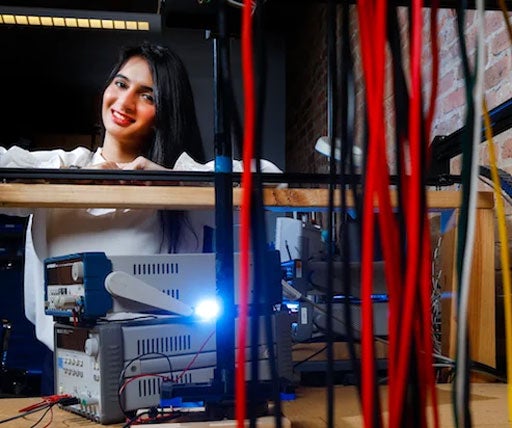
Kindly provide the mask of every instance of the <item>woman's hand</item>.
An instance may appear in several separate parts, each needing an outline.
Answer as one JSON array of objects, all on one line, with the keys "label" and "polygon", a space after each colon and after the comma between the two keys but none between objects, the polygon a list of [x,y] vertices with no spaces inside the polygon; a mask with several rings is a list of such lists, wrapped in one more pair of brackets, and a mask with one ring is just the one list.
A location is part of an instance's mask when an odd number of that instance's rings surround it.
[{"label": "woman's hand", "polygon": [[87,169],[93,169],[112,170],[117,170],[121,169],[117,163],[110,161],[106,161],[101,163],[93,165],[88,166]]},{"label": "woman's hand", "polygon": [[119,163],[117,164],[119,168],[127,170],[170,170],[162,166],[149,160],[142,156],[140,156],[130,162],[126,163]]},{"label": "woman's hand", "polygon": [[[106,161],[101,163],[92,165],[87,166],[82,169],[97,170],[120,170],[119,166],[114,162]],[[90,183],[107,185],[116,184],[121,184],[116,180],[81,180],[77,183],[84,184],[92,184]],[[81,169],[73,165],[68,168],[73,169]]]},{"label": "woman's hand", "polygon": [[[130,162],[126,163],[117,163],[118,167],[124,170],[152,170],[167,171],[171,171],[171,169],[166,168],[142,156],[140,156]],[[147,185],[174,185],[179,184],[179,182],[173,181],[145,181],[141,183]],[[141,184],[139,181],[138,184]]]}]

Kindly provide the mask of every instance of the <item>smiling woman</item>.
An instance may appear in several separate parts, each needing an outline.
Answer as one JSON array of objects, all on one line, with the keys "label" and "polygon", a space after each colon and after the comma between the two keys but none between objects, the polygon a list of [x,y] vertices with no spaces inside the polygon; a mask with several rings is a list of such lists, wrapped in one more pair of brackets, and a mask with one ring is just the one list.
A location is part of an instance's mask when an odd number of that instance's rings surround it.
[{"label": "smiling woman", "polygon": [[[103,143],[95,152],[81,146],[73,150],[28,151],[16,146],[7,149],[0,147],[0,167],[51,168],[186,170],[213,171],[214,163],[198,163],[204,161],[202,141],[196,117],[195,106],[187,72],[180,58],[172,51],[160,45],[145,44],[123,49],[119,59],[107,80],[102,99]],[[43,264],[46,258],[84,252],[103,252],[107,255],[145,255],[174,252],[202,252],[204,225],[213,226],[213,216],[196,213],[187,214],[179,211],[164,211],[153,209],[90,209],[39,208],[32,210],[2,212],[13,215],[30,215],[27,227],[25,251],[25,314],[35,326],[37,338],[53,350],[53,318],[45,314]],[[262,161],[261,172],[276,172],[280,170],[268,161]],[[233,169],[240,171],[240,162],[234,162]],[[52,393],[50,385],[42,393]]]}]

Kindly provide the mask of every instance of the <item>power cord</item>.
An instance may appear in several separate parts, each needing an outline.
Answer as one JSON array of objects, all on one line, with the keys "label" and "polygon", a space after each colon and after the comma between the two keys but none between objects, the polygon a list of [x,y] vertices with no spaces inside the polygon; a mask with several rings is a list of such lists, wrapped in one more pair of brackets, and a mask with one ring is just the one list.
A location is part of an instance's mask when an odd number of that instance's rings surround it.
[{"label": "power cord", "polygon": [[17,419],[23,418],[31,414],[39,412],[45,410],[44,414],[43,414],[39,420],[31,426],[34,427],[41,422],[45,415],[57,404],[65,407],[81,403],[79,399],[75,397],[64,397],[56,400],[44,400],[31,406],[29,406],[28,410],[23,411],[22,408],[20,414],[0,420],[0,425]]}]

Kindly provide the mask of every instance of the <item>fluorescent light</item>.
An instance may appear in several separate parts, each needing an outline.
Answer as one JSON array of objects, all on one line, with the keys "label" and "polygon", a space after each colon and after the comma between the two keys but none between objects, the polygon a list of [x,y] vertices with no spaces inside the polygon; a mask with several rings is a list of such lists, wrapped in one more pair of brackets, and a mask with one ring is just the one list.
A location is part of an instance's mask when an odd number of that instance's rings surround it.
[{"label": "fluorescent light", "polygon": [[75,18],[65,18],[65,26],[68,27],[78,27],[77,19]]},{"label": "fluorescent light", "polygon": [[91,28],[100,29],[102,28],[101,24],[101,20],[97,19],[90,19],[89,22],[90,22],[90,26]]},{"label": "fluorescent light", "polygon": [[16,24],[21,25],[28,25],[28,18],[27,16],[19,15],[15,15],[15,18]]},{"label": "fluorescent light", "polygon": [[13,15],[6,14],[2,14],[3,22],[5,24],[16,24],[15,16]]},{"label": "fluorescent light", "polygon": [[46,16],[42,16],[41,19],[41,25],[46,26],[53,26],[53,21],[51,17]]},{"label": "fluorescent light", "polygon": [[102,19],[101,22],[102,28],[105,29],[112,29],[114,28],[113,23],[113,21],[111,20]]},{"label": "fluorescent light", "polygon": [[0,6],[0,25],[33,26],[40,26],[64,28],[84,28],[123,31],[148,31],[156,32],[161,30],[161,16],[157,14],[122,12],[100,11],[93,11],[64,9],[42,8],[12,7]]},{"label": "fluorescent light", "polygon": [[60,27],[64,27],[66,26],[65,19],[61,17],[52,17],[52,19],[54,26]]},{"label": "fluorescent light", "polygon": [[81,28],[90,28],[90,24],[89,19],[82,18],[78,18],[77,21],[78,27]]},{"label": "fluorescent light", "polygon": [[28,16],[28,21],[29,25],[41,25],[41,21],[39,16]]}]

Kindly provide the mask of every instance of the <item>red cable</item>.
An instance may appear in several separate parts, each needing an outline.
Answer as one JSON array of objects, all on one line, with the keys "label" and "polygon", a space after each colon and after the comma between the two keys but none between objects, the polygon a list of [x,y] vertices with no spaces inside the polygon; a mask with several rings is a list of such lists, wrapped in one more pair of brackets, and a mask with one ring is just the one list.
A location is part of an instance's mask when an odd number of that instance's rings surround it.
[{"label": "red cable", "polygon": [[245,364],[245,352],[247,337],[248,302],[250,277],[249,266],[249,259],[251,220],[250,216],[251,208],[251,200],[252,180],[251,165],[254,149],[255,95],[254,68],[252,52],[253,41],[252,36],[252,0],[244,0],[244,6],[242,10],[242,24],[241,43],[244,104],[244,134],[242,185],[241,218],[240,247],[240,280],[238,326],[237,345],[235,387],[236,398],[235,403],[235,412],[238,428],[244,427],[246,411]]},{"label": "red cable", "polygon": [[199,349],[191,360],[178,376],[176,377],[176,381],[180,380],[184,375],[191,367],[205,347],[208,342],[215,333],[217,331],[214,329],[205,340],[202,344]]},{"label": "red cable", "polygon": [[[393,222],[389,199],[389,189],[386,156],[386,145],[384,119],[384,94],[386,23],[386,1],[379,1],[373,4],[364,0],[359,0],[358,5],[358,13],[360,28],[361,51],[363,62],[369,125],[369,141],[367,155],[367,169],[363,207],[363,244],[361,268],[362,272],[362,329],[361,340],[363,415],[366,426],[382,425],[381,416],[374,411],[380,409],[375,370],[375,360],[373,318],[372,286],[375,226],[374,221],[374,197],[378,195],[379,219],[382,231],[386,263],[386,279],[392,277],[395,266],[392,260],[388,266],[388,258],[393,256],[388,252],[393,235],[390,230]],[[383,175],[385,180],[377,179],[377,170]],[[388,222],[387,226],[382,228],[383,222]]]},{"label": "red cable", "polygon": [[372,336],[373,326],[373,315],[371,305],[371,296],[372,280],[371,265],[373,261],[374,243],[373,198],[374,174],[376,163],[374,147],[372,143],[373,130],[372,123],[373,115],[370,108],[370,98],[368,94],[373,93],[373,79],[371,73],[372,58],[370,54],[368,22],[364,19],[364,13],[369,10],[365,0],[360,0],[357,4],[360,32],[361,52],[368,105],[369,135],[369,141],[367,153],[367,170],[363,202],[362,225],[361,286],[362,303],[361,308],[362,323],[361,340],[361,360],[362,364],[361,381],[362,410],[364,423],[367,428],[374,427],[373,410],[375,406],[374,386],[375,382],[373,361],[375,357],[373,350],[373,340]]},{"label": "red cable", "polygon": [[[390,292],[390,311],[389,330],[390,348],[389,417],[389,426],[400,426],[405,409],[405,392],[410,372],[410,356],[415,355],[418,363],[416,367],[419,384],[419,401],[424,404],[428,395],[436,407],[435,384],[432,368],[432,348],[430,308],[429,253],[427,219],[423,208],[422,166],[427,150],[423,150],[424,142],[421,138],[421,69],[422,1],[418,0],[413,1],[410,50],[411,66],[411,86],[409,120],[410,173],[403,173],[400,179],[407,196],[404,221],[406,230],[408,255],[405,270],[405,289],[402,284],[401,265],[401,255],[395,249],[399,238],[398,227],[391,205],[389,190],[390,185],[386,153],[386,142],[383,101],[384,92],[386,23],[385,17],[386,3],[360,0],[358,4],[362,58],[366,90],[369,130],[369,140],[363,212],[362,297],[363,301],[362,314],[363,319],[362,344],[362,376],[363,416],[367,427],[377,423],[373,413],[378,402],[375,392],[372,303],[371,299],[374,225],[373,212],[374,196],[378,197],[379,219],[385,264],[386,281]],[[425,125],[430,129],[437,90],[438,58],[433,58],[433,80],[430,107]],[[420,417],[419,426],[426,426],[426,412],[424,406],[418,409]],[[434,18],[432,24],[435,29],[436,10],[433,10]],[[405,167],[404,158],[396,160]],[[434,422],[439,420],[434,408]],[[435,39],[432,47],[437,50],[437,44]],[[412,355],[412,345],[416,349]],[[375,171],[379,171],[378,179]]]},{"label": "red cable", "polygon": [[[408,253],[405,282],[404,315],[400,335],[401,339],[396,376],[396,391],[393,391],[392,414],[396,418],[405,408],[405,392],[410,370],[409,360],[411,352],[413,330],[417,325],[415,321],[415,315],[418,309],[418,301],[417,297],[420,290],[421,256],[428,256],[421,251],[421,241],[423,230],[421,196],[422,182],[420,173],[422,157],[421,124],[421,53],[422,19],[421,10],[422,4],[421,0],[413,0],[412,5],[412,18],[410,48],[411,90],[409,108],[409,119],[410,175],[410,188],[408,194],[408,200],[406,222]],[[392,419],[390,423],[394,426],[400,426],[401,420]],[[425,370],[425,365],[419,365],[418,370]]]}]

